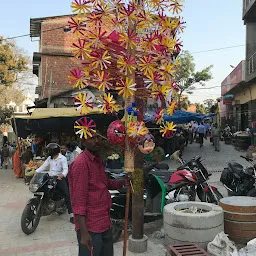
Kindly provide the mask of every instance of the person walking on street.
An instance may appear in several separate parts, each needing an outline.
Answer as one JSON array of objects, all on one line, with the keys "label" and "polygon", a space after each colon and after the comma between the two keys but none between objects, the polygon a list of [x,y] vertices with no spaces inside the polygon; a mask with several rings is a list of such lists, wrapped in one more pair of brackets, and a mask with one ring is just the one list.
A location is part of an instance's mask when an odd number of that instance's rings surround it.
[{"label": "person walking on street", "polygon": [[198,129],[198,125],[197,122],[195,122],[192,124],[193,134],[193,141],[196,140],[197,133]]},{"label": "person walking on street", "polygon": [[205,127],[202,121],[201,124],[198,126],[197,131],[199,135],[199,139],[200,147],[204,146],[203,145],[205,135],[206,131]]},{"label": "person walking on street", "polygon": [[9,148],[7,144],[5,144],[2,152],[3,156],[3,164],[5,167],[6,170],[8,167],[9,160],[10,154]]},{"label": "person walking on street", "polygon": [[46,146],[49,156],[46,160],[43,165],[39,167],[36,171],[36,173],[39,173],[45,171],[48,166],[50,166],[49,175],[52,176],[57,176],[57,188],[62,194],[64,196],[68,211],[71,223],[74,223],[74,217],[71,205],[70,197],[69,192],[68,185],[65,179],[68,173],[68,166],[66,157],[61,154],[60,151],[60,146],[56,143],[51,143]]},{"label": "person walking on street", "polygon": [[218,124],[214,124],[213,130],[212,132],[213,142],[215,149],[215,151],[218,151],[219,153],[220,149],[220,142],[221,132],[217,125]]},{"label": "person walking on street", "polygon": [[68,180],[69,178],[70,192],[72,205],[75,217],[75,228],[79,245],[79,256],[113,256],[113,242],[110,217],[111,197],[108,190],[119,189],[123,187],[126,184],[127,180],[112,180],[108,178],[105,172],[105,165],[99,153],[102,146],[102,139],[98,134],[94,134],[93,136],[83,140],[83,143],[86,149],[82,152],[70,166]]}]

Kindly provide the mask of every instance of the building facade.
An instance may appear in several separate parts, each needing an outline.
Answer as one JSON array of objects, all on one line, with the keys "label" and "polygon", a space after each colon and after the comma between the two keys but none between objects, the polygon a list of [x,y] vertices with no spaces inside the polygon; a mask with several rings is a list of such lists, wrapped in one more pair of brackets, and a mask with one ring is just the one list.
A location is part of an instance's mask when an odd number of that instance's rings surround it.
[{"label": "building facade", "polygon": [[243,0],[243,18],[246,29],[246,53],[245,60],[241,61],[238,65],[224,80],[221,85],[221,92],[222,96],[221,107],[221,116],[222,124],[228,123],[231,126],[235,126],[237,130],[243,130],[251,126],[256,126],[256,0]]},{"label": "building facade", "polygon": [[68,27],[68,21],[71,15],[67,15],[63,16],[57,16],[40,18],[30,19],[30,30],[31,38],[34,39],[39,38],[39,50],[33,54],[33,73],[38,76],[38,82],[39,86],[35,89],[40,99],[46,98],[50,95],[55,95],[71,88],[68,80],[68,76],[72,68],[76,67],[78,63],[71,52],[71,48],[73,41],[73,34]]}]

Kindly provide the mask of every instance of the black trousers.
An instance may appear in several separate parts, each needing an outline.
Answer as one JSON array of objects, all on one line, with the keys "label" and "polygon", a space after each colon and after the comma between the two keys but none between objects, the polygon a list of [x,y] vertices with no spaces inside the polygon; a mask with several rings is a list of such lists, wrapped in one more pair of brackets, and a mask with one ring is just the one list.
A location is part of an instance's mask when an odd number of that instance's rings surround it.
[{"label": "black trousers", "polygon": [[200,145],[203,145],[204,138],[204,134],[203,133],[199,133],[199,139]]},{"label": "black trousers", "polygon": [[77,238],[79,246],[79,251],[78,256],[112,256],[114,255],[113,244],[112,230],[110,229],[102,233],[97,233],[89,232],[91,236],[92,240],[93,248],[93,254],[86,248],[82,246],[81,246],[80,242],[81,238],[81,233],[79,229],[77,232]]},{"label": "black trousers", "polygon": [[71,204],[69,190],[67,182],[65,178],[61,179],[63,180],[57,180],[57,189],[61,192],[65,199],[68,210],[68,214],[73,213]]}]

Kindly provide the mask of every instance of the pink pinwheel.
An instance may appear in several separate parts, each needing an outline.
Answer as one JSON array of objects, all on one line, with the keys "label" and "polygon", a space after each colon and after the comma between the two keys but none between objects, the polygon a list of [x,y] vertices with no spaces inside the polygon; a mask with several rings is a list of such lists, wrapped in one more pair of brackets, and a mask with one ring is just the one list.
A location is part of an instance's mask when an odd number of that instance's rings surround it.
[{"label": "pink pinwheel", "polygon": [[92,137],[95,132],[96,134],[96,126],[95,122],[91,119],[86,117],[83,117],[76,121],[74,125],[75,133],[77,135],[82,139],[83,138],[87,139],[88,137]]},{"label": "pink pinwheel", "polygon": [[177,53],[180,53],[181,51],[181,47],[182,49],[183,45],[180,40],[179,38],[176,42],[176,43],[174,47]]}]

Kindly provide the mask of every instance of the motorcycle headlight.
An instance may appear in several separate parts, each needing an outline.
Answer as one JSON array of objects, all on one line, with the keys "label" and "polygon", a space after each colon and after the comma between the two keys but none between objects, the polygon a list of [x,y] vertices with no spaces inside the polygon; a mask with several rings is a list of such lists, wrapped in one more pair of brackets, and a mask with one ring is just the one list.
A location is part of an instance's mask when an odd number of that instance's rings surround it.
[{"label": "motorcycle headlight", "polygon": [[29,186],[29,190],[33,193],[35,193],[39,188],[40,187],[39,184],[30,184]]}]

